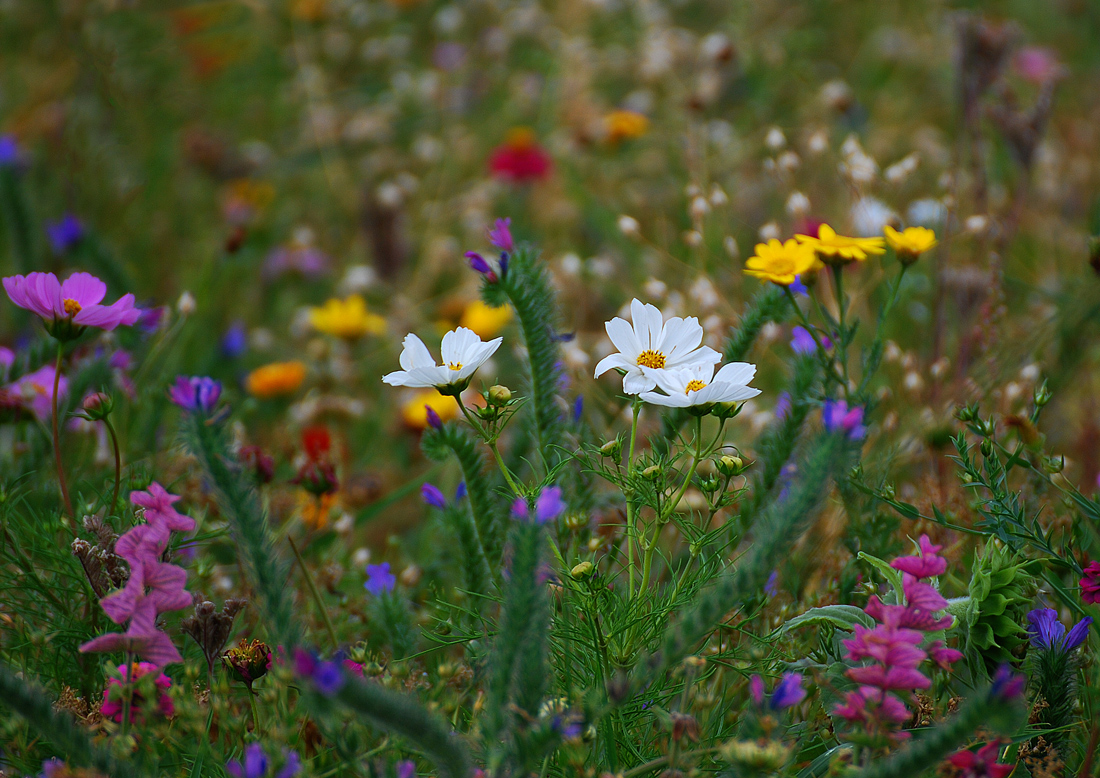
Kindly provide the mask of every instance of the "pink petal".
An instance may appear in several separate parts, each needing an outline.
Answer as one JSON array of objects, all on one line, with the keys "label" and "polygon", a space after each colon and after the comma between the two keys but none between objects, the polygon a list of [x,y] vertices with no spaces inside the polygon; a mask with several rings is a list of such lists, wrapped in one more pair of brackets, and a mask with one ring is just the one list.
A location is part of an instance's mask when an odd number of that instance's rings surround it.
[{"label": "pink petal", "polygon": [[104,282],[88,273],[84,272],[76,272],[63,282],[60,289],[61,300],[70,299],[74,300],[83,308],[99,304],[105,296],[107,288]]},{"label": "pink petal", "polygon": [[54,273],[32,273],[27,277],[28,283],[28,297],[33,301],[37,301],[37,307],[35,311],[44,317],[50,319],[63,318],[68,315],[64,309],[60,295],[60,284]]}]

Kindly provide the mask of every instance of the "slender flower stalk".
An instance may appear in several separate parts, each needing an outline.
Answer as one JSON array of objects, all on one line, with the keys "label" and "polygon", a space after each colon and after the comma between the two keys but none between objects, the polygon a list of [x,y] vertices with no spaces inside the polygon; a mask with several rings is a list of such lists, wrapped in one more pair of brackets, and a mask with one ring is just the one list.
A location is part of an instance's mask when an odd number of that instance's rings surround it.
[{"label": "slender flower stalk", "polygon": [[67,485],[62,458],[60,444],[58,399],[64,344],[60,340],[58,344],[54,375],[54,380],[51,403],[52,440],[54,449],[56,467],[58,474],[59,484],[66,511],[69,516],[75,516]]}]

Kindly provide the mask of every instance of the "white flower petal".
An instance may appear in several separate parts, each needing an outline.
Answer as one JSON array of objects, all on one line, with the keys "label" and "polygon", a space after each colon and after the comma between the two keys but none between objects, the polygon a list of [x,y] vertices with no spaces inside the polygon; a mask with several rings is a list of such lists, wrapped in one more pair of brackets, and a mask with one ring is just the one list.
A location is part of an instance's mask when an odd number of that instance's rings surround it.
[{"label": "white flower petal", "polygon": [[640,395],[641,400],[651,404],[667,407],[674,407],[678,408],[687,407],[687,398],[682,395],[666,395],[653,392],[645,392]]},{"label": "white flower petal", "polygon": [[634,368],[633,370],[629,370],[623,379],[623,384],[624,392],[631,395],[634,395],[651,390],[656,386],[656,382],[651,378],[644,375],[640,369]]},{"label": "white flower petal", "polygon": [[623,318],[615,317],[604,325],[610,339],[615,348],[629,358],[636,359],[643,349],[634,329]]},{"label": "white flower petal", "polygon": [[408,333],[403,342],[403,350],[399,359],[400,366],[406,370],[419,367],[434,366],[435,362],[422,340],[414,334]]},{"label": "white flower petal", "polygon": [[636,369],[635,365],[624,358],[622,354],[618,353],[614,353],[602,359],[595,367],[594,377],[598,378],[607,371],[616,368],[620,368],[624,370]]},{"label": "white flower petal", "polygon": [[723,366],[714,377],[714,383],[721,383],[746,385],[752,380],[756,372],[756,366],[750,363],[739,362],[735,362]]},{"label": "white flower petal", "polygon": [[704,333],[696,318],[681,319],[677,317],[669,320],[666,325],[660,349],[666,356],[667,362],[673,363],[699,347]]}]

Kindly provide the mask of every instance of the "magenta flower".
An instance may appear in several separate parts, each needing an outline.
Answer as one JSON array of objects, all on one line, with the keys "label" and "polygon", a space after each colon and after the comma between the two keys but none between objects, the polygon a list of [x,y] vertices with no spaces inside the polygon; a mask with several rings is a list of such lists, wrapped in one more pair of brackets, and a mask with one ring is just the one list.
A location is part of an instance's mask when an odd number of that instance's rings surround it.
[{"label": "magenta flower", "polygon": [[833,712],[852,723],[867,723],[877,720],[883,720],[896,724],[901,724],[907,721],[911,714],[902,702],[895,697],[875,687],[864,686],[845,694],[845,702],[835,708]]},{"label": "magenta flower", "polygon": [[940,667],[945,670],[950,669],[951,664],[960,660],[963,658],[963,654],[956,650],[947,648],[942,641],[936,640],[927,647],[929,657]]},{"label": "magenta flower", "polygon": [[859,440],[866,436],[868,430],[862,423],[864,416],[864,409],[858,406],[849,408],[845,401],[826,400],[823,405],[822,412],[823,425],[828,432],[842,432],[849,440]]},{"label": "magenta flower", "polygon": [[1095,604],[1100,603],[1100,561],[1091,561],[1083,570],[1084,576],[1080,579],[1081,595],[1082,601],[1087,604]]},{"label": "magenta flower", "polygon": [[488,237],[491,244],[505,253],[514,251],[514,242],[510,230],[511,218],[498,218],[495,222],[494,227],[488,230]]},{"label": "magenta flower", "polygon": [[[55,375],[55,368],[51,365],[46,365],[33,372],[20,377],[6,389],[21,398],[39,420],[45,420],[50,418],[52,413],[52,400]],[[68,380],[62,375],[58,382],[58,399],[65,397],[68,391]]]},{"label": "magenta flower", "polygon": [[885,690],[901,690],[928,689],[931,685],[931,680],[914,668],[893,666],[871,665],[862,667],[852,668],[847,671],[846,675],[853,680],[862,685],[872,686]]},{"label": "magenta flower", "polygon": [[903,576],[903,591],[909,607],[933,613],[945,609],[948,605],[947,601],[934,587],[929,584],[921,582],[906,572]]},{"label": "magenta flower", "polygon": [[948,758],[947,762],[955,769],[954,774],[961,778],[1006,778],[1013,773],[1016,764],[1003,764],[998,762],[999,756],[999,742],[995,741],[987,744],[975,752],[967,750],[960,751]]},{"label": "magenta flower", "polygon": [[[153,685],[158,694],[158,713],[166,717],[174,715],[174,705],[167,691],[171,686],[171,679],[159,671],[158,667],[150,663],[138,662],[132,664],[133,680],[137,681],[147,675],[156,674]],[[122,722],[122,691],[129,675],[127,665],[118,665],[118,677],[109,678],[103,696],[104,700],[100,710],[101,715],[118,723]],[[130,718],[133,722],[134,713],[142,707],[143,699],[137,687],[132,692],[133,696]]]},{"label": "magenta flower", "polygon": [[43,319],[51,335],[60,340],[74,339],[89,326],[111,331],[120,325],[133,325],[142,312],[134,306],[134,295],[128,293],[111,305],[101,305],[107,290],[105,282],[87,273],[81,272],[74,273],[62,283],[53,273],[32,272],[26,276],[18,275],[3,278],[3,285],[12,301],[18,306],[31,311]]},{"label": "magenta flower", "polygon": [[892,567],[917,578],[927,578],[941,575],[947,570],[947,560],[937,555],[943,546],[932,544],[927,535],[922,535],[919,540],[920,555],[900,557],[891,562]]},{"label": "magenta flower", "polygon": [[421,493],[423,501],[428,505],[442,510],[447,507],[447,502],[446,498],[440,489],[432,484],[425,482],[421,488]]},{"label": "magenta flower", "polygon": [[95,652],[128,652],[136,655],[158,667],[162,667],[183,660],[169,636],[156,628],[157,604],[153,598],[145,598],[138,603],[133,613],[128,629],[123,633],[107,633],[82,644],[79,649],[82,653]]}]

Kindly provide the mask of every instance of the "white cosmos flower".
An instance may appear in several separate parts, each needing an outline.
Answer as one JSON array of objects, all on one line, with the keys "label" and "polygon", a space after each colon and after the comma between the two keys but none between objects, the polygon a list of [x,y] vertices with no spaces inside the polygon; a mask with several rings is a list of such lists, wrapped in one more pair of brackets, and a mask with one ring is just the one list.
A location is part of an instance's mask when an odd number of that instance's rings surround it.
[{"label": "white cosmos flower", "polygon": [[645,371],[666,394],[654,392],[645,392],[640,395],[641,399],[648,403],[670,407],[684,408],[715,403],[728,403],[744,401],[760,394],[760,390],[747,385],[755,375],[756,366],[750,363],[736,362],[725,365],[715,375],[714,365],[700,364],[672,370],[653,370],[646,367]]},{"label": "white cosmos flower", "polygon": [[594,369],[597,378],[612,368],[624,371],[623,388],[627,394],[639,394],[653,389],[657,385],[656,372],[700,365],[713,367],[721,358],[720,354],[710,347],[702,346],[703,330],[696,317],[674,317],[665,322],[661,311],[655,306],[634,299],[631,304],[632,324],[621,318],[617,317],[606,323],[606,331],[618,352],[605,357]]},{"label": "white cosmos flower", "polygon": [[464,388],[473,373],[490,358],[503,341],[500,337],[484,343],[477,334],[463,326],[445,334],[442,340],[441,349],[442,364],[438,365],[420,338],[410,333],[405,337],[399,362],[403,370],[392,372],[384,376],[382,380],[388,385],[420,388],[433,387],[442,390],[452,386]]}]

